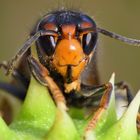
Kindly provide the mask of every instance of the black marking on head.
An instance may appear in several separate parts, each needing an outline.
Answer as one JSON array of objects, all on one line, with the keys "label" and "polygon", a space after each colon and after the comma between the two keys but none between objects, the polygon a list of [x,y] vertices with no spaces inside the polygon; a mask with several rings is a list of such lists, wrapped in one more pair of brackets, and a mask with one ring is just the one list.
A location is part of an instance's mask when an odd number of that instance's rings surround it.
[{"label": "black marking on head", "polygon": [[69,10],[57,10],[59,11],[54,11],[50,13],[49,13],[40,20],[40,22],[39,22],[37,27],[36,30],[39,30],[44,27],[42,26],[45,25],[47,23],[54,23],[59,27],[61,27],[61,25],[66,24],[73,24],[77,25],[83,22],[90,22],[93,26],[93,28],[96,28],[96,24],[93,19],[92,19],[88,16],[87,15],[82,13],[82,12],[73,11]]}]

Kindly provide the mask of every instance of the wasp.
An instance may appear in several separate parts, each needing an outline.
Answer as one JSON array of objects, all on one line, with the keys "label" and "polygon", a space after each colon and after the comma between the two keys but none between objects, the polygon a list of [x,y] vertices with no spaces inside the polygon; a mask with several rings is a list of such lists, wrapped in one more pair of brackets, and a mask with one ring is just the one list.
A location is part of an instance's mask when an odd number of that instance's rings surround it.
[{"label": "wasp", "polygon": [[[9,91],[23,100],[25,98],[25,94],[29,84],[31,74],[43,85],[48,87],[51,91],[56,93],[57,96],[58,91],[62,93],[65,97],[66,101],[68,105],[72,105],[80,107],[87,106],[92,106],[93,100],[96,100],[93,95],[98,95],[99,91],[103,90],[107,93],[111,93],[112,87],[110,83],[100,85],[99,77],[95,61],[96,55],[98,37],[100,33],[112,38],[119,40],[131,45],[140,46],[140,40],[133,39],[122,36],[113,32],[108,31],[97,26],[95,21],[87,15],[81,12],[69,10],[57,10],[49,13],[43,17],[39,20],[31,33],[29,38],[24,44],[14,57],[9,61],[5,61],[0,64],[0,67],[5,69],[7,75],[12,74],[16,82],[22,88],[18,89],[9,85],[13,90]],[[122,82],[115,85],[128,89],[127,90],[127,96],[129,101],[131,101],[132,97],[128,86]],[[36,48],[38,59],[34,58],[31,52],[31,46]],[[93,77],[88,73],[89,69],[91,65],[94,70]],[[88,79],[92,80],[92,86],[84,82],[84,79]],[[107,97],[103,105],[104,106],[109,102]],[[17,91],[22,94],[17,95]],[[54,99],[58,100],[54,95]],[[7,90],[9,89],[3,86]],[[53,81],[53,84],[50,83]],[[35,46],[32,45],[35,44]]]}]

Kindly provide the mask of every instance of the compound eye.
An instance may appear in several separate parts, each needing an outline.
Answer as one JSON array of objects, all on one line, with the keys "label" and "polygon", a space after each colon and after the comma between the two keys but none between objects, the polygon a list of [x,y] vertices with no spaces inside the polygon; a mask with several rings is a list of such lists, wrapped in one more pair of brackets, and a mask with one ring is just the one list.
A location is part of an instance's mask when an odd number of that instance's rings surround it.
[{"label": "compound eye", "polygon": [[49,36],[49,39],[52,47],[55,48],[56,44],[55,39],[53,36]]},{"label": "compound eye", "polygon": [[89,55],[95,47],[96,46],[97,38],[97,33],[90,32],[88,33],[83,35],[82,41],[83,49],[83,50],[86,55]]},{"label": "compound eye", "polygon": [[54,54],[52,53],[54,53],[57,41],[57,37],[49,35],[45,36],[40,37],[40,43],[47,55],[50,56]]}]

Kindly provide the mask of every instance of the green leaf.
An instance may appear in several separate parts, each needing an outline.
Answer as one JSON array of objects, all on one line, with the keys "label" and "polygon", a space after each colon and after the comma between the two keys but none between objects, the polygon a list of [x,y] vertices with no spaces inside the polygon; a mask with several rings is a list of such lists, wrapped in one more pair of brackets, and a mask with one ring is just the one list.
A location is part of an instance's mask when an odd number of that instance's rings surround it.
[{"label": "green leaf", "polygon": [[100,139],[100,140],[104,139],[105,140],[126,140],[124,139],[129,140],[137,140],[138,138],[137,130],[136,125],[136,119],[140,103],[140,91],[139,91],[129,106],[129,107],[121,118],[111,127],[104,133]]},{"label": "green leaf", "polygon": [[101,117],[99,121],[95,130],[95,132],[100,134],[100,135],[107,129],[114,124],[117,120],[117,116],[115,108],[116,108],[115,103],[115,96],[114,85],[115,77],[115,73],[113,73],[111,77],[109,82],[112,84],[112,88],[111,95],[107,109],[105,111]]},{"label": "green leaf", "polygon": [[0,118],[0,140],[17,140],[17,137],[15,132],[9,129],[9,128],[1,117]]},{"label": "green leaf", "polygon": [[[9,127],[8,127],[1,117],[0,120],[0,140],[83,140],[86,128],[88,123],[93,116],[85,117],[85,112],[84,108],[80,109],[76,108],[72,108],[67,112],[61,108],[57,107],[56,106],[47,88],[41,85],[32,76],[29,88],[27,92],[27,96],[17,117],[12,123]],[[138,110],[140,103],[140,90],[134,99],[129,106],[129,107],[122,117],[118,121],[117,118],[115,109],[114,80],[114,74],[113,74],[110,81],[113,86],[113,88],[107,109],[103,113],[97,123],[95,129],[86,134],[86,140],[126,140],[140,140],[140,135],[138,135],[136,125],[136,118]]]},{"label": "green leaf", "polygon": [[10,126],[10,128],[20,133],[21,132],[40,137],[45,135],[53,124],[55,119],[56,113],[56,108],[52,99],[46,87],[45,87],[41,85],[32,77],[30,84],[25,101],[24,102],[20,112],[16,119]]},{"label": "green leaf", "polygon": [[56,119],[54,124],[47,136],[46,140],[80,140],[80,137],[72,120],[67,113],[67,112],[58,108],[57,111]]},{"label": "green leaf", "polygon": [[83,108],[78,108],[72,107],[70,108],[68,113],[73,120],[74,123],[76,128],[77,128],[77,130],[81,137],[83,137],[84,131],[85,131],[85,127],[86,127],[89,120],[89,118],[90,117],[86,116],[87,110]]},{"label": "green leaf", "polygon": [[115,109],[115,97],[114,88],[114,84],[115,74],[113,73],[109,82],[112,84],[113,88],[111,93],[110,93],[111,95],[108,105],[106,109],[102,114],[97,122],[96,126],[93,131],[87,131],[86,134],[86,140],[89,140],[94,139],[92,140],[96,139],[95,140],[100,138],[101,135],[103,135],[103,133],[117,121],[117,117]]}]

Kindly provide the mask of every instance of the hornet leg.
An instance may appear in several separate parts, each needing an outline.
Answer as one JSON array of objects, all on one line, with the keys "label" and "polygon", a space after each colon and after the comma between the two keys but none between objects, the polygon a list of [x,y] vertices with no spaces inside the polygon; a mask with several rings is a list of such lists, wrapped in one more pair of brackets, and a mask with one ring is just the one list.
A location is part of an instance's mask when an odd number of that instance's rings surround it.
[{"label": "hornet leg", "polygon": [[33,57],[32,56],[28,58],[29,63],[31,71],[34,76],[39,82],[45,86],[47,86],[48,87],[50,91],[57,106],[61,108],[62,109],[66,110],[67,109],[66,104],[65,98],[64,98],[63,94],[59,88],[53,80],[49,75],[49,73],[46,67],[45,67],[40,63]]},{"label": "hornet leg", "polygon": [[105,91],[101,99],[98,110],[96,111],[93,117],[87,126],[85,131],[87,131],[84,133],[88,133],[86,132],[90,131],[95,128],[98,121],[104,112],[107,108],[110,100],[112,88],[112,84],[111,83],[107,83],[109,84],[106,84],[107,89]]}]

